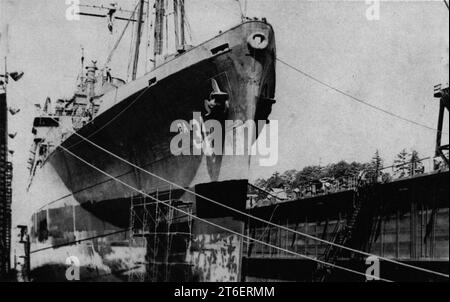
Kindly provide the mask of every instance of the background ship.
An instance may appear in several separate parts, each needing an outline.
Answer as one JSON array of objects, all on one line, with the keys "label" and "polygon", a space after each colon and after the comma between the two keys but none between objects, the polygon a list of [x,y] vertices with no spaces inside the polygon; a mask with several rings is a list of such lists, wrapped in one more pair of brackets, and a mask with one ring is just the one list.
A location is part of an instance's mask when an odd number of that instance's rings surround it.
[{"label": "background ship", "polygon": [[[144,22],[145,1],[139,1],[128,22],[137,22],[132,79],[129,83],[112,76],[109,67],[99,68],[94,61],[85,68],[83,55],[78,86],[73,98],[56,102],[53,107],[50,98],[46,101],[41,114],[35,118],[33,126],[34,141],[31,152],[30,164],[29,203],[34,213],[30,222],[32,279],[39,280],[65,279],[67,265],[75,255],[81,270],[81,280],[108,279],[130,280],[137,276],[141,280],[164,281],[187,280],[210,281],[238,281],[241,265],[241,239],[165,207],[153,200],[194,211],[197,216],[237,232],[243,232],[242,218],[187,191],[173,186],[169,182],[237,209],[245,209],[250,155],[173,155],[169,144],[175,134],[170,132],[172,122],[178,120],[191,120],[194,112],[201,112],[198,124],[212,118],[221,121],[228,120],[267,120],[274,102],[275,84],[275,39],[273,30],[266,21],[248,20],[195,47],[187,45],[184,36],[184,2],[156,0],[155,5],[154,70],[137,79],[139,48]],[[164,27],[170,17],[164,12],[169,4],[174,6],[175,42],[177,52],[170,54],[164,53],[164,44],[169,35]],[[117,11],[116,6],[106,9],[105,18],[112,18]],[[155,177],[126,163],[118,156],[160,177]],[[147,225],[148,220],[158,221]],[[112,152],[107,153],[98,146]],[[234,142],[224,141],[224,145]]]}]

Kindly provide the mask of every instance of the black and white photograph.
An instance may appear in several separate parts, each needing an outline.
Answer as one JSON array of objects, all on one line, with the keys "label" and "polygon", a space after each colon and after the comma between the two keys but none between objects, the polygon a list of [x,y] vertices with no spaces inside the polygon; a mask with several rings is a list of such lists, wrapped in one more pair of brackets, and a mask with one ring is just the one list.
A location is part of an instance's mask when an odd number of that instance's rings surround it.
[{"label": "black and white photograph", "polygon": [[282,283],[293,289],[312,283],[449,283],[449,0],[0,0],[0,283],[145,283],[144,289],[160,282],[171,288],[160,295],[164,298],[261,297],[277,298],[283,291]]}]

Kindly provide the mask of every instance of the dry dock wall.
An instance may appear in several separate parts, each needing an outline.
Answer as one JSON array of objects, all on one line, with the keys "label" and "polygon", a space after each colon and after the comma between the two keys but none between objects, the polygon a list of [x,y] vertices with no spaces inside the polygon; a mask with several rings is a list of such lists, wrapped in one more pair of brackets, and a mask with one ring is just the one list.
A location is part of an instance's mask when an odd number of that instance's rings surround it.
[{"label": "dry dock wall", "polygon": [[[367,215],[372,215],[371,228],[367,228],[367,222],[362,222],[349,244],[353,247],[378,255],[435,269],[448,272],[449,246],[449,171],[404,179],[384,184],[377,184],[366,208]],[[337,193],[249,210],[251,214],[266,219],[272,218],[272,222],[327,240],[332,240],[334,227],[338,221],[345,223],[346,216],[351,212],[353,201],[353,190]],[[305,260],[266,246],[245,243],[243,275],[246,280],[288,280],[309,281],[316,266],[315,262]],[[314,258],[321,258],[328,245],[283,230],[256,223],[246,223],[246,233],[253,237]],[[382,262],[382,269],[396,280],[430,280],[428,275],[421,273],[417,274]],[[354,267],[361,271],[364,266],[364,259],[343,252],[339,259],[348,267]],[[354,278],[336,271],[339,280]]]}]

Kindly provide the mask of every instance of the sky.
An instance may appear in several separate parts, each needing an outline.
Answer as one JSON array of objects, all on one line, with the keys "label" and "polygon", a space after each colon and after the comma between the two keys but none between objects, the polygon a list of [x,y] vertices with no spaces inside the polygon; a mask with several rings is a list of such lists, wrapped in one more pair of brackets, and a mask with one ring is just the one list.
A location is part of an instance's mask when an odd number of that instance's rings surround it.
[{"label": "sky", "polygon": [[[370,5],[362,1],[266,0],[235,0],[185,0],[190,26],[190,42],[195,45],[240,22],[241,8],[250,17],[265,17],[275,30],[278,57],[314,77],[371,104],[433,128],[437,125],[438,103],[433,97],[433,85],[448,81],[449,29],[449,12],[442,1],[381,1],[378,20],[368,20],[366,12]],[[10,149],[14,149],[13,212],[13,224],[23,223],[25,204],[23,199],[28,175],[26,165],[31,145],[31,124],[35,113],[33,103],[43,103],[46,98],[70,97],[73,92],[80,65],[81,46],[85,49],[86,59],[103,62],[114,40],[108,33],[105,20],[86,17],[73,21],[66,20],[67,5],[64,0],[1,0],[1,58],[8,54],[8,69],[25,71],[25,76],[18,82],[11,82],[8,88],[8,105],[21,109],[20,113],[10,118],[10,133],[19,132],[10,143]],[[435,131],[409,123],[372,109],[317,83],[278,62],[277,69],[276,103],[270,117],[279,123],[279,158],[276,166],[260,167],[257,160],[252,161],[251,180],[269,176],[276,171],[282,172],[289,169],[300,169],[308,165],[324,165],[342,160],[366,162],[378,150],[388,166],[401,149],[417,150],[421,156],[434,155]],[[113,59],[113,70],[126,79],[130,43],[122,43]],[[129,9],[134,6],[135,0],[119,1],[120,6]],[[124,25],[124,21],[116,21],[114,29],[116,38]],[[80,1],[85,4],[101,3],[106,4],[112,1]],[[448,142],[448,126],[446,126],[444,140]]]}]

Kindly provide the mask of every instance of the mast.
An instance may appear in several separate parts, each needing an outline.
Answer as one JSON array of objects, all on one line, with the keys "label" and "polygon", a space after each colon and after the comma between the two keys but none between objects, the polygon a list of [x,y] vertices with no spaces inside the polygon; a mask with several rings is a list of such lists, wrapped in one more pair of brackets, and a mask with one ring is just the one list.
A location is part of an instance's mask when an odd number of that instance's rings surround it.
[{"label": "mast", "polygon": [[177,52],[180,48],[179,28],[179,14],[178,16],[179,5],[178,0],[173,0],[174,18],[174,24],[175,42],[175,48]]},{"label": "mast", "polygon": [[138,23],[136,37],[136,41],[134,58],[133,65],[132,76],[132,80],[135,80],[137,72],[139,55],[139,51],[141,39],[142,27],[142,21],[145,0],[140,0],[138,16]]},{"label": "mast", "polygon": [[184,0],[178,0],[180,1],[179,5],[180,11],[180,29],[181,39],[180,44],[181,42],[181,48],[184,49],[185,47],[186,42],[185,39],[185,7]]},{"label": "mast", "polygon": [[[120,36],[110,51],[103,69],[105,69],[110,62],[114,53],[123,37],[128,27],[131,22],[139,22],[137,27],[137,31],[138,31],[136,44],[135,53],[133,57],[134,60],[133,65],[133,70],[134,78],[137,71],[138,58],[139,54],[139,48],[141,36],[144,10],[143,11],[143,6],[146,1],[144,0],[140,0],[135,7],[133,11],[125,10],[115,5],[112,5],[109,7],[101,5],[102,6],[92,5],[79,5],[81,6],[96,10],[105,10],[108,12],[105,14],[101,14],[90,11],[81,11],[76,14],[80,15],[99,18],[104,18],[106,17],[111,19],[114,15],[114,19],[127,21],[127,22]],[[130,12],[132,16],[116,16],[117,12],[124,12],[126,13]],[[139,18],[136,19],[135,17],[138,7],[140,8],[139,13]],[[108,30],[111,31],[112,22],[108,22]]]},{"label": "mast", "polygon": [[[84,82],[84,58],[85,60],[84,51],[84,47],[81,47],[81,66],[80,77],[80,81],[81,85],[85,85],[83,84]],[[84,87],[81,86],[80,88],[83,90],[84,90]]]},{"label": "mast", "polygon": [[[166,38],[164,42],[165,42],[165,55],[168,55],[169,53],[169,20],[168,15],[165,14],[164,17],[164,24],[165,28]],[[164,8],[167,13],[169,6],[168,4],[169,0],[167,0],[166,2],[165,0],[165,4]]]},{"label": "mast", "polygon": [[156,0],[155,7],[156,7],[155,12],[155,19],[154,40],[154,60],[156,64],[156,60],[157,56],[162,54],[163,52],[164,29],[164,17],[165,13],[164,4],[165,0]]}]

